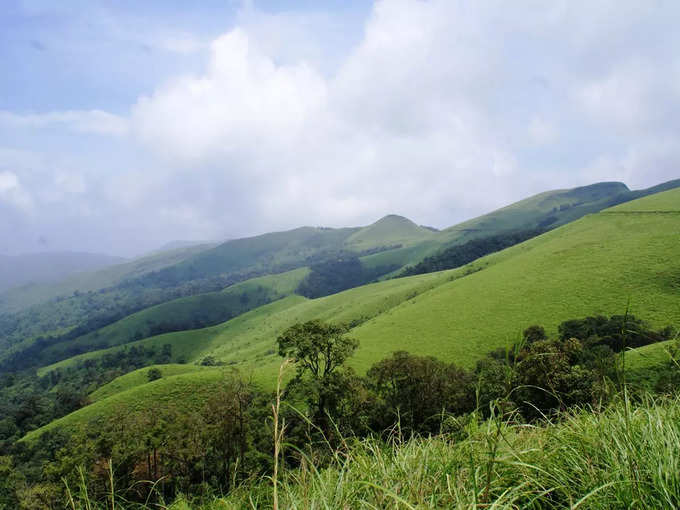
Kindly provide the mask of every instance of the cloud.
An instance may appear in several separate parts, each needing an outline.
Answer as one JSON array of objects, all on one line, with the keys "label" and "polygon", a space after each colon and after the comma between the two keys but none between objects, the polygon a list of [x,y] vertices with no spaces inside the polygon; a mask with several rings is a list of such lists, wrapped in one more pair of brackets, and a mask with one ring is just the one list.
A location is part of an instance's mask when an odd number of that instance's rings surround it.
[{"label": "cloud", "polygon": [[31,197],[22,186],[16,174],[8,171],[0,171],[0,204],[4,203],[14,207],[24,212],[28,213],[32,212],[33,205],[33,201]]},{"label": "cloud", "polygon": [[[42,216],[60,214],[89,235],[80,236],[113,246],[129,237],[149,245],[175,238],[227,238],[309,224],[337,226],[368,223],[389,212],[404,214],[421,223],[444,227],[549,188],[583,185],[599,180],[624,180],[633,187],[644,187],[679,176],[680,60],[676,54],[680,36],[672,21],[680,14],[680,4],[606,0],[586,4],[564,0],[543,4],[520,2],[510,8],[500,0],[467,3],[444,0],[377,0],[365,21],[349,30],[329,12],[266,13],[248,5],[235,12],[234,23],[210,43],[182,29],[133,34],[113,18],[110,24],[116,40],[135,40],[154,49],[194,56],[197,64],[141,91],[124,118],[107,112],[108,108],[35,114],[0,113],[0,129],[16,138],[29,131],[42,156],[31,168],[0,166],[0,170],[14,172]],[[62,132],[57,149],[41,131]],[[93,143],[82,150],[82,133],[98,134]],[[19,146],[31,146],[24,138],[17,138]]]},{"label": "cloud", "polygon": [[287,144],[296,138],[314,113],[326,99],[325,83],[311,68],[303,63],[287,66],[278,66],[268,57],[260,53],[243,31],[236,29],[214,41],[207,75],[196,77],[187,76],[178,79],[157,90],[151,97],[142,97],[132,111],[133,123],[136,134],[144,141],[163,153],[171,152],[175,156],[189,160],[202,160],[218,155],[256,148],[259,143]]},{"label": "cloud", "polygon": [[543,118],[539,116],[533,116],[528,127],[528,133],[533,143],[540,145],[550,144],[555,142],[558,136],[558,130],[554,125]]},{"label": "cloud", "polygon": [[90,133],[102,135],[124,136],[128,130],[128,124],[125,118],[100,110],[91,110],[89,111],[65,111],[35,114],[18,114],[6,111],[0,111],[0,123],[13,127],[35,129],[62,129],[77,133]]},{"label": "cloud", "polygon": [[18,188],[18,184],[19,185],[17,176],[10,172],[7,171],[0,173],[0,193],[5,193],[11,190]]}]

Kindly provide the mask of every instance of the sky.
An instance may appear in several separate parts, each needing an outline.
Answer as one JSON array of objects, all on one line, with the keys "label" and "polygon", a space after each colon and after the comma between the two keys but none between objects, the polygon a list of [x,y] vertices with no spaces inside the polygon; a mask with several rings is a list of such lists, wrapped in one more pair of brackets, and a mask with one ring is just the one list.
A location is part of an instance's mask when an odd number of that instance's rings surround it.
[{"label": "sky", "polygon": [[4,0],[0,15],[0,253],[11,254],[40,251],[85,251],[134,256],[174,240],[221,240],[304,226],[364,226],[389,213],[405,215],[417,223],[443,228],[548,189],[567,188],[602,181],[622,181],[635,190],[680,177],[680,3],[675,0],[552,0],[404,0],[356,1],[106,0]]}]

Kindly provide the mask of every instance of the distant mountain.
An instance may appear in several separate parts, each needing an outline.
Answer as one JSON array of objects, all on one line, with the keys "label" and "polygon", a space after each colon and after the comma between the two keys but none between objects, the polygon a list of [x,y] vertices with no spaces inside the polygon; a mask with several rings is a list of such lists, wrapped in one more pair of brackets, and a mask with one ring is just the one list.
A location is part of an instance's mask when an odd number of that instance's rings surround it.
[{"label": "distant mountain", "polygon": [[216,246],[221,243],[217,241],[206,240],[200,241],[179,240],[175,240],[166,243],[159,248],[151,252],[151,254],[166,252],[180,249],[189,248],[200,246],[208,247],[209,246]]},{"label": "distant mountain", "polygon": [[100,254],[72,252],[46,252],[44,253],[33,253],[14,256],[0,255],[0,291],[31,283],[47,283],[57,281],[75,273],[96,270],[108,266],[124,262],[125,258]]},{"label": "distant mountain", "polygon": [[197,245],[165,251],[161,251],[131,260],[117,258],[113,263],[87,269],[80,272],[72,272],[49,281],[27,283],[8,289],[0,290],[0,314],[16,312],[34,305],[48,301],[61,296],[68,296],[77,291],[82,292],[96,291],[116,285],[127,279],[136,278],[153,271],[157,271],[165,267],[171,266],[202,251],[213,248],[214,244]]}]

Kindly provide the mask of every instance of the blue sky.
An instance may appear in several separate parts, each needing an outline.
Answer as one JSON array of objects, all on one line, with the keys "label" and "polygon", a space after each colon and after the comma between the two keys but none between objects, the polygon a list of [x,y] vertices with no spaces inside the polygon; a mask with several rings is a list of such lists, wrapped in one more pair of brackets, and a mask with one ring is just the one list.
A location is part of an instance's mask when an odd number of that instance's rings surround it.
[{"label": "blue sky", "polygon": [[406,215],[419,223],[444,227],[540,191],[619,179],[638,189],[680,176],[680,108],[679,3],[672,1],[519,1],[510,8],[502,0],[260,1],[185,1],[7,0],[0,15],[0,253],[75,249],[132,256],[175,239],[226,239],[307,224],[337,226],[367,224],[390,212]]}]

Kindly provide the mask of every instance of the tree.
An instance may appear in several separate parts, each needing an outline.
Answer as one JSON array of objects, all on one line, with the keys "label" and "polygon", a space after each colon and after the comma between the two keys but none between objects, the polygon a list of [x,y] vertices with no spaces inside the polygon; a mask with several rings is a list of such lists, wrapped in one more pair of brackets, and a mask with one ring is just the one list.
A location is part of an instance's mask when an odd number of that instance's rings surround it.
[{"label": "tree", "polygon": [[533,325],[525,329],[523,333],[523,338],[527,344],[532,343],[538,341],[547,339],[547,336],[543,327],[538,325]]},{"label": "tree", "polygon": [[336,379],[340,377],[338,370],[348,358],[352,356],[358,345],[358,340],[344,336],[348,331],[347,325],[325,323],[319,320],[313,320],[303,323],[295,324],[278,337],[279,356],[293,359],[297,368],[297,376],[291,384],[302,390],[313,412],[313,417],[324,433],[329,433],[327,418],[330,403],[337,400],[334,395],[334,388],[338,387]]},{"label": "tree", "polygon": [[155,367],[150,369],[147,372],[147,378],[149,382],[159,379],[162,377],[162,373],[160,369]]},{"label": "tree", "polygon": [[458,415],[472,410],[475,405],[472,374],[452,364],[445,363],[432,357],[415,356],[403,351],[393,353],[393,357],[384,359],[372,366],[367,373],[368,380],[381,399],[381,407],[376,414],[376,425],[382,428],[393,426],[392,420],[398,417],[401,421],[402,430],[417,432],[435,433],[439,430],[442,418],[446,414]]}]

